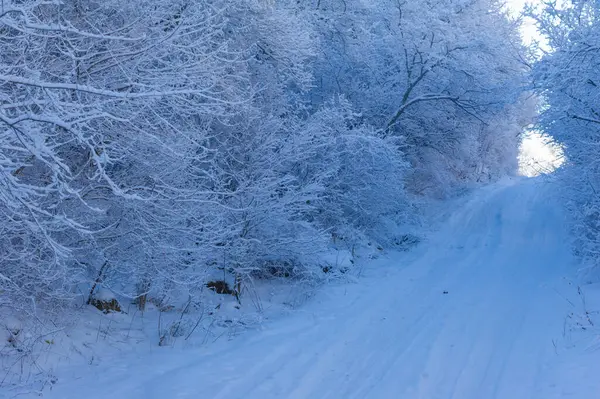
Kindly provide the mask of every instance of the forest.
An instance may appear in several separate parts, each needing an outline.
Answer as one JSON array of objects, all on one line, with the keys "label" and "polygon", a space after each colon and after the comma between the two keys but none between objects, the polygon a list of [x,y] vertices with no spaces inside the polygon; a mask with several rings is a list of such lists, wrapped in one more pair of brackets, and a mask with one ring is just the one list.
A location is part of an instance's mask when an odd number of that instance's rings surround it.
[{"label": "forest", "polygon": [[[319,286],[357,273],[359,252],[367,247],[386,252],[418,239],[408,227],[425,222],[429,208],[517,173],[519,149],[524,132],[533,128],[554,139],[564,151],[565,165],[554,175],[570,219],[574,248],[589,276],[597,275],[600,253],[600,1],[592,0],[549,1],[527,7],[521,16],[510,15],[503,2],[495,0],[128,0],[3,0],[0,4],[0,328],[7,331],[7,342],[0,356],[11,356],[60,326],[58,320],[89,305],[123,307],[132,302],[142,313],[150,302],[160,308],[203,305],[209,289],[230,293],[242,302],[257,281],[273,280]],[[519,31],[524,18],[534,19],[541,39],[525,46]],[[38,335],[22,342],[7,321],[16,317]],[[344,265],[330,261],[332,250],[350,252],[352,260]]]}]

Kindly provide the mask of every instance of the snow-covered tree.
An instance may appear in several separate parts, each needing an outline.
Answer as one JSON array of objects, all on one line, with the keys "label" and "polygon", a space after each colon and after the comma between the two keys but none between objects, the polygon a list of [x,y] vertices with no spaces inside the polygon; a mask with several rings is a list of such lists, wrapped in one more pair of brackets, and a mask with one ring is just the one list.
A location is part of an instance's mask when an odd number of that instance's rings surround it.
[{"label": "snow-covered tree", "polygon": [[600,98],[600,80],[598,74],[600,63],[600,2],[592,0],[565,2],[560,8],[553,2],[547,2],[541,11],[534,13],[541,31],[547,38],[551,49],[538,64],[534,76],[535,84],[543,98],[544,104],[540,120],[540,129],[555,139],[562,145],[566,158],[566,162],[561,181],[566,188],[564,192],[568,196],[574,221],[573,225],[577,237],[576,249],[593,267],[597,267],[600,251],[600,160],[599,156],[600,136],[600,110],[598,106]]},{"label": "snow-covered tree", "polygon": [[[153,274],[134,270],[157,266],[156,252],[166,255],[191,246],[181,244],[197,241],[184,226],[201,217],[181,206],[187,202],[211,203],[210,180],[203,163],[211,158],[210,137],[207,126],[214,120],[226,120],[251,97],[241,53],[230,51],[224,29],[225,22],[222,11],[205,2],[88,2],[84,1],[56,3],[37,1],[15,2],[2,2],[0,49],[0,150],[2,179],[0,210],[4,217],[1,251],[3,297],[32,303],[44,296],[63,298],[75,280],[91,276],[71,269],[69,264],[80,259],[72,253],[78,250],[85,256],[85,263],[93,269],[103,267],[106,257],[117,270],[126,266],[125,275]],[[108,255],[116,250],[117,258]]]},{"label": "snow-covered tree", "polygon": [[499,160],[488,156],[481,157],[479,151],[492,147],[482,142],[494,131],[494,140],[506,142],[503,146],[512,148],[511,154],[500,161],[510,163],[514,171],[515,165],[511,158],[517,151],[521,126],[512,126],[510,135],[502,129],[507,125],[495,129],[498,119],[524,119],[512,115],[526,111],[521,105],[526,67],[523,61],[524,49],[520,42],[517,23],[509,20],[502,10],[501,2],[483,1],[442,0],[443,1],[407,2],[408,1],[355,2],[334,5],[323,1],[315,16],[321,33],[325,56],[317,61],[316,82],[318,88],[312,94],[313,101],[326,100],[331,93],[343,93],[362,115],[362,119],[382,130],[384,135],[401,137],[404,142],[402,148],[415,170],[408,187],[417,192],[443,194],[455,186],[469,181],[480,181],[490,175],[482,171],[509,168],[507,163],[481,165],[481,159],[496,162]]},{"label": "snow-covered tree", "polygon": [[507,19],[498,3],[490,0],[346,1],[178,0],[167,3],[161,1],[7,0],[0,4],[0,214],[5,222],[0,225],[0,305],[33,312],[40,303],[63,301],[82,291],[84,298],[93,298],[97,289],[107,288],[144,306],[147,297],[199,296],[207,280],[218,269],[239,283],[282,267],[286,275],[319,278],[324,274],[320,260],[335,238],[352,246],[391,223],[399,223],[410,214],[410,194],[443,196],[466,184],[492,180],[515,169],[519,131],[531,108],[524,107],[522,51],[514,23]]}]

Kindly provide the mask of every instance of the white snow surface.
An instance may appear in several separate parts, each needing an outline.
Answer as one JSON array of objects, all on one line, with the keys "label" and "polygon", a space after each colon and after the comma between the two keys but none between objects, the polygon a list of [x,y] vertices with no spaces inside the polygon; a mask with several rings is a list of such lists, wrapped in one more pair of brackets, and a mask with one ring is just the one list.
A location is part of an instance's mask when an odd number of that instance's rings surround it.
[{"label": "white snow surface", "polygon": [[435,232],[413,252],[383,256],[367,267],[357,283],[327,287],[296,312],[265,323],[263,328],[198,348],[159,348],[143,353],[124,354],[98,366],[69,365],[56,370],[58,381],[50,390],[43,390],[43,398],[179,399],[190,398],[338,398],[507,399],[600,398],[600,380],[595,373],[600,356],[596,349],[599,333],[593,322],[593,296],[599,292],[593,285],[579,286],[573,274],[576,270],[560,205],[552,200],[551,187],[541,179],[512,179],[478,191]]}]

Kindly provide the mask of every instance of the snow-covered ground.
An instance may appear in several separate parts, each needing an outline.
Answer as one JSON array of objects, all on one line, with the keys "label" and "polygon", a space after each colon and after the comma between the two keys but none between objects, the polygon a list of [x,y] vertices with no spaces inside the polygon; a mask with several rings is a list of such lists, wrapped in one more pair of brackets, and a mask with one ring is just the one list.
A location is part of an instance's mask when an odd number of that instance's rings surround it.
[{"label": "snow-covered ground", "polygon": [[541,179],[512,179],[476,192],[438,231],[411,253],[393,254],[374,260],[357,283],[336,285],[321,292],[295,312],[264,324],[262,330],[251,331],[198,348],[160,348],[123,354],[95,366],[64,365],[56,370],[57,384],[42,393],[44,398],[179,399],[188,398],[301,398],[543,399],[564,398],[591,399],[600,398],[600,380],[595,373],[599,361],[597,320],[598,287],[578,284],[560,205],[552,201],[551,188]]}]

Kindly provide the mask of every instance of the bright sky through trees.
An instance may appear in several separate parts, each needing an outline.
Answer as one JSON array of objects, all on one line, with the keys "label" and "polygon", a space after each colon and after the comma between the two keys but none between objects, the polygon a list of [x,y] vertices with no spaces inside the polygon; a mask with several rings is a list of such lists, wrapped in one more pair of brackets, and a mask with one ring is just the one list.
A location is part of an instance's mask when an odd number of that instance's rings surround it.
[{"label": "bright sky through trees", "polygon": [[[550,138],[537,131],[528,131],[523,139],[520,151],[519,159],[520,167],[520,174],[531,177],[544,173],[551,172],[560,166],[563,162],[562,152],[559,146]],[[525,18],[521,29],[521,33],[523,41],[526,45],[530,45],[534,41],[540,41],[541,37],[532,18]],[[507,0],[507,6],[513,16],[517,16],[527,4],[539,4],[540,0]]]},{"label": "bright sky through trees", "polygon": [[[525,44],[531,44],[532,40],[539,39],[539,34],[535,26],[534,22],[530,18],[526,18],[521,28],[521,32],[523,40]],[[536,4],[540,2],[539,0],[507,0],[507,6],[511,11],[512,14],[516,16],[521,12],[526,4]]]}]

